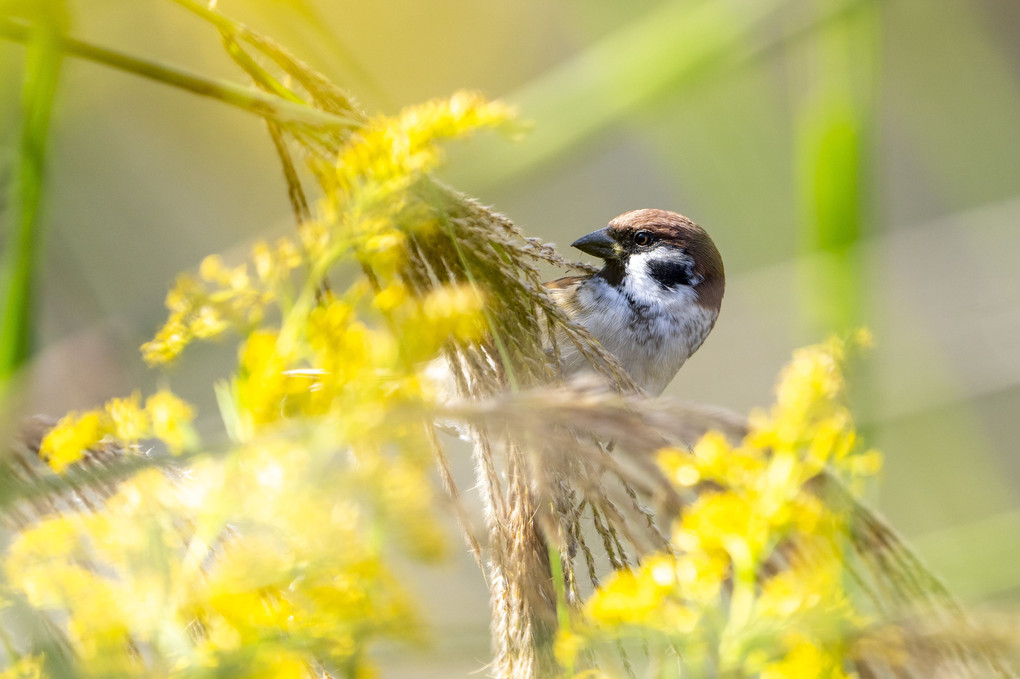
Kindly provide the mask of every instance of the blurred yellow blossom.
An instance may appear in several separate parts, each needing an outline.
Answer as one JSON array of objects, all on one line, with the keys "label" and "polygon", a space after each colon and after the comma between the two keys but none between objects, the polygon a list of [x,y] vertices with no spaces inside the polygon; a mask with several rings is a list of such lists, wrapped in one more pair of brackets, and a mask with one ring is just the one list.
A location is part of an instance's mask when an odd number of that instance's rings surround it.
[{"label": "blurred yellow blossom", "polygon": [[673,524],[671,551],[647,557],[637,569],[618,572],[587,600],[582,621],[556,649],[569,666],[584,652],[609,641],[632,637],[661,641],[665,648],[678,650],[686,666],[696,669],[708,661],[714,675],[784,677],[847,677],[844,667],[852,637],[866,625],[866,618],[856,610],[847,589],[842,508],[827,506],[810,485],[821,474],[834,472],[854,484],[879,471],[881,456],[875,451],[859,452],[852,420],[845,404],[842,366],[848,347],[836,340],[797,351],[779,378],[776,402],[768,412],[756,412],[745,440],[733,443],[718,433],[708,432],[691,450],[664,448],[657,458],[667,478],[681,491],[702,484],[699,495]]},{"label": "blurred yellow blossom", "polygon": [[823,648],[814,643],[809,639],[802,639],[793,643],[782,659],[766,666],[760,675],[761,679],[804,679],[808,677],[814,677],[820,679],[850,679],[851,675],[847,674],[842,667],[842,658],[840,654],[829,653]]},{"label": "blurred yellow blossom", "polygon": [[42,656],[36,655],[31,656],[23,656],[15,660],[0,672],[0,679],[42,679],[46,676],[44,672],[44,660]]},{"label": "blurred yellow blossom", "polygon": [[148,435],[152,427],[150,415],[141,406],[141,398],[140,393],[136,391],[129,398],[113,398],[105,406],[106,413],[112,421],[114,438],[127,443],[134,443]]},{"label": "blurred yellow blossom", "polygon": [[[241,329],[258,323],[264,315],[266,307],[278,294],[273,285],[263,281],[255,282],[249,274],[246,263],[232,268],[226,266],[218,255],[210,255],[201,262],[198,277],[182,274],[166,297],[166,306],[172,313],[153,339],[142,346],[144,360],[153,365],[170,362],[194,339],[213,339],[233,328]],[[256,253],[260,252],[260,246],[256,245]]]},{"label": "blurred yellow blossom", "polygon": [[[225,459],[207,459],[191,468],[186,483],[151,468],[122,483],[101,513],[53,517],[21,533],[8,550],[3,569],[7,582],[40,609],[71,611],[66,627],[68,643],[88,671],[84,676],[152,676],[155,669],[131,649],[143,646],[160,657],[174,658],[179,670],[216,674],[216,668],[230,667],[248,677],[271,671],[304,677],[319,660],[370,670],[359,650],[373,637],[416,638],[416,615],[399,579],[388,570],[376,534],[406,528],[419,542],[427,535],[414,526],[433,524],[426,465],[403,465],[394,484],[391,465],[369,473],[333,459],[334,444],[323,442],[285,441],[234,448]],[[427,549],[435,556],[436,543]]]},{"label": "blurred yellow blossom", "polygon": [[113,424],[107,415],[101,412],[89,412],[83,413],[71,412],[61,418],[57,424],[44,438],[40,447],[40,455],[56,471],[61,472],[69,465],[80,460],[88,449],[98,444],[104,437],[113,432]]},{"label": "blurred yellow blossom", "polygon": [[191,424],[195,413],[191,406],[167,390],[161,390],[148,398],[142,409],[140,393],[136,392],[126,398],[113,398],[103,408],[83,413],[72,412],[60,420],[43,438],[40,448],[40,455],[56,472],[62,472],[71,464],[80,460],[88,450],[107,439],[130,445],[147,438],[161,439],[172,453],[178,453],[197,445],[198,437]]},{"label": "blurred yellow blossom", "polygon": [[146,399],[145,410],[152,424],[152,435],[164,441],[172,452],[178,453],[197,444],[197,436],[192,428],[191,423],[195,416],[194,410],[191,406],[169,391],[161,390]]},{"label": "blurred yellow blossom", "polygon": [[482,315],[484,297],[478,289],[472,286],[444,286],[433,291],[423,300],[422,307],[425,325],[442,338],[453,337],[465,340],[476,339],[480,337],[485,328]]},{"label": "blurred yellow blossom", "polygon": [[508,126],[515,113],[504,104],[488,102],[477,93],[459,92],[446,101],[437,100],[410,107],[395,118],[381,117],[372,120],[341,156],[337,164],[340,189],[359,202],[404,189],[421,174],[434,168],[441,158],[435,140],[462,136],[484,127]]}]

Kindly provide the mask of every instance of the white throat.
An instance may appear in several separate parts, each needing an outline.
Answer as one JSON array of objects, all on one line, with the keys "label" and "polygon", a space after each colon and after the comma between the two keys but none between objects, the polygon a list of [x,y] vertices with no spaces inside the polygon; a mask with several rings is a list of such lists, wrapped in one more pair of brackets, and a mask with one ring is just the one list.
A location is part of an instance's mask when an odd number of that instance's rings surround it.
[{"label": "white throat", "polygon": [[[667,254],[657,249],[631,255],[627,262],[626,273],[620,286],[614,286],[598,275],[583,282],[577,292],[575,317],[609,352],[613,353],[633,379],[650,395],[659,395],[684,363],[700,346],[711,330],[719,311],[707,309],[698,303],[698,295],[691,286],[680,284],[666,287],[651,274],[650,264]],[[569,372],[581,367],[575,363],[567,366]]]}]

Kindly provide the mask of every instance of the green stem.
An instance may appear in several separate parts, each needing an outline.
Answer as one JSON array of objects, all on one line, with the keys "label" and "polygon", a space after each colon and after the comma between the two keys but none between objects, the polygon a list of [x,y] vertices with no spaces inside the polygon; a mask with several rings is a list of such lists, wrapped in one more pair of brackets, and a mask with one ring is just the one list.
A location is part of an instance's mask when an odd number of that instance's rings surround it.
[{"label": "green stem", "polygon": [[59,22],[43,20],[25,33],[26,55],[21,105],[22,127],[14,202],[17,212],[5,244],[0,281],[0,297],[3,301],[0,331],[0,384],[4,383],[28,359],[33,325],[33,286],[40,242],[39,212],[45,168],[45,153],[49,135],[49,128],[61,63]]},{"label": "green stem", "polygon": [[[556,595],[556,606],[558,627],[561,633],[566,633],[570,631],[570,618],[566,595],[566,586],[560,552],[556,547],[550,544],[548,550],[553,583]],[[565,668],[565,677],[572,677],[576,674],[572,657]]]},{"label": "green stem", "polygon": [[214,10],[204,5],[193,0],[171,0],[173,3],[194,14],[203,20],[211,24],[221,31],[228,33],[239,33],[244,37],[249,33],[243,26]]},{"label": "green stem", "polygon": [[[66,54],[98,63],[189,91],[197,95],[210,97],[231,105],[283,123],[296,123],[328,128],[358,127],[362,124],[356,120],[326,112],[313,107],[286,100],[270,94],[223,80],[209,78],[181,68],[128,55],[67,37],[59,36],[56,44]],[[0,38],[18,42],[27,42],[32,31],[32,26],[7,19],[0,19]]]}]

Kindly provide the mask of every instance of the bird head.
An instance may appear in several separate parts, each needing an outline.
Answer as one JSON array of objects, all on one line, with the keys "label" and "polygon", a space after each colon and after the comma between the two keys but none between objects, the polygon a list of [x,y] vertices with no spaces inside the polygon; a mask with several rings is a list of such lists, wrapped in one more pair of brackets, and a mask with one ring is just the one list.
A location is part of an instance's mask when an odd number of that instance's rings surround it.
[{"label": "bird head", "polygon": [[646,286],[648,295],[693,292],[699,305],[718,312],[726,283],[722,259],[713,241],[702,228],[686,217],[670,211],[654,209],[642,209],[623,213],[604,227],[577,240],[571,245],[585,253],[605,260],[605,265],[598,275],[614,286],[640,289]]}]

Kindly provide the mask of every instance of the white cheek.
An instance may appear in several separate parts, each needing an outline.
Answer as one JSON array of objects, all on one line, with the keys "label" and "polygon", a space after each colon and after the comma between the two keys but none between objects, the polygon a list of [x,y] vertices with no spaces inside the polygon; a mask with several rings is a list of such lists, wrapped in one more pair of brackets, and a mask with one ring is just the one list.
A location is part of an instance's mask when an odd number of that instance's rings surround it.
[{"label": "white cheek", "polygon": [[[651,262],[677,258],[676,253],[667,253],[661,249],[634,254],[629,257],[624,287],[634,300],[640,304],[661,305],[668,312],[678,312],[697,302],[698,297],[692,286],[680,285],[668,288],[659,283],[649,272]],[[683,254],[682,259],[693,265],[693,261]]]}]

